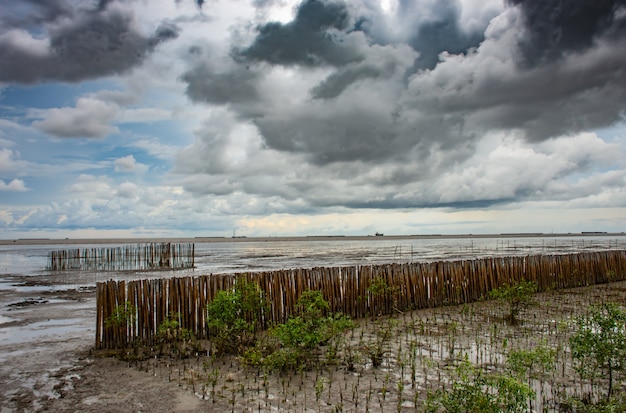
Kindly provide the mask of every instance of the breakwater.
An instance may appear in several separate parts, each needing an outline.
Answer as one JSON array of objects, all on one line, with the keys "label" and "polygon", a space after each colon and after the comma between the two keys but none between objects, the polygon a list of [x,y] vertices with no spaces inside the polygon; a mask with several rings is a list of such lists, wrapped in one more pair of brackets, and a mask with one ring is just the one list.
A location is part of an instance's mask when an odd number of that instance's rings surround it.
[{"label": "breakwater", "polygon": [[[232,289],[237,277],[243,277],[259,286],[270,306],[258,317],[267,325],[283,322],[293,313],[296,302],[304,290],[320,290],[334,312],[339,311],[356,318],[409,310],[473,302],[487,296],[491,290],[518,281],[525,280],[537,283],[538,291],[566,288],[617,281],[626,279],[626,251],[615,250],[561,255],[539,255],[421,263],[407,263],[311,268],[237,274],[126,281],[109,281],[97,284],[96,348],[125,348],[135,339],[150,345],[155,343],[158,327],[164,320],[175,315],[181,327],[188,329],[199,339],[207,338],[206,306],[219,291]],[[134,312],[123,327],[112,327],[106,322],[118,308],[127,304]],[[381,281],[386,287],[383,294],[370,288]]]},{"label": "breakwater", "polygon": [[194,268],[194,255],[195,248],[193,244],[157,243],[149,243],[145,244],[126,245],[111,247],[102,247],[80,248],[52,251],[48,254],[48,264],[47,269],[53,271],[77,270],[112,271],[149,270],[166,270],[190,268]]}]

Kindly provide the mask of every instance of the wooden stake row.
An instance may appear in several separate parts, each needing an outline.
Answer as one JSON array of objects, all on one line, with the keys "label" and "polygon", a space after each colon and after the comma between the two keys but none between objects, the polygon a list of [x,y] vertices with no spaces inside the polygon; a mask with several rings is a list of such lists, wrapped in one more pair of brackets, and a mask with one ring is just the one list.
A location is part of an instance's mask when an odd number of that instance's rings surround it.
[{"label": "wooden stake row", "polygon": [[[285,321],[293,312],[298,299],[305,290],[320,290],[334,312],[340,311],[354,318],[425,308],[473,302],[487,296],[490,291],[501,286],[523,280],[537,282],[538,291],[576,287],[626,279],[626,251],[607,251],[562,255],[549,255],[518,257],[502,257],[471,260],[342,267],[323,267],[242,274],[220,275],[129,281],[110,281],[97,284],[97,309],[96,348],[125,348],[135,339],[149,345],[155,344],[158,327],[167,317],[176,315],[181,326],[192,331],[197,338],[207,338],[206,307],[219,290],[231,290],[238,276],[259,285],[269,304],[267,312],[257,316],[267,326]],[[124,328],[115,328],[105,325],[117,306],[131,303],[135,313]],[[373,289],[374,285],[385,285],[384,289]]]},{"label": "wooden stake row", "polygon": [[150,243],[149,244],[127,245],[103,248],[85,248],[51,251],[48,258],[49,264],[47,269],[55,271],[64,270],[81,270],[110,271],[170,269],[194,268],[195,244]]}]

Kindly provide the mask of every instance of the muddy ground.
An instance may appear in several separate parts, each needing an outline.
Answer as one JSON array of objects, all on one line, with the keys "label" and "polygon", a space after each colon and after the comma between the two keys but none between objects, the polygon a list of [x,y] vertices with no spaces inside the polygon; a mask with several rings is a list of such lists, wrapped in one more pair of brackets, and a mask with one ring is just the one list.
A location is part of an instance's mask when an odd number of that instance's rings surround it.
[{"label": "muddy ground", "polygon": [[[308,371],[289,373],[265,373],[257,369],[243,368],[236,358],[192,357],[181,361],[173,357],[152,358],[144,361],[125,362],[93,350],[95,311],[94,290],[82,287],[57,291],[41,286],[1,292],[0,303],[4,308],[0,320],[0,412],[45,411],[68,412],[73,411],[96,412],[297,411],[304,412],[419,411],[428,392],[438,389],[448,380],[450,367],[466,356],[473,362],[494,370],[500,369],[509,351],[514,348],[529,349],[543,343],[558,349],[555,369],[533,384],[538,394],[532,408],[558,412],[560,401],[568,395],[590,391],[589,384],[580,380],[573,371],[566,342],[573,329],[572,318],[586,310],[589,304],[610,301],[626,305],[626,282],[611,284],[537,294],[538,305],[522,314],[523,322],[514,326],[504,321],[502,306],[494,300],[467,305],[415,311],[390,317],[377,317],[359,321],[358,327],[346,334],[334,362]],[[384,354],[381,366],[373,367],[370,356],[373,348],[381,342],[381,332],[391,333],[383,343]],[[320,354],[320,360],[326,360],[326,355]]]}]

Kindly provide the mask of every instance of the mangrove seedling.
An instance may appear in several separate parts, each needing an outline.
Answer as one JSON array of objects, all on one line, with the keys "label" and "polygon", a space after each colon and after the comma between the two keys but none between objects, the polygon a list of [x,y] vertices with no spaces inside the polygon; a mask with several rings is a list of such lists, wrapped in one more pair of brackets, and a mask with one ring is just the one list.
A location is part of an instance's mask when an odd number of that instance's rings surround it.
[{"label": "mangrove seedling", "polygon": [[212,301],[207,304],[207,324],[210,334],[215,341],[217,351],[221,353],[228,353],[241,354],[256,342],[256,333],[261,327],[261,316],[266,307],[265,297],[259,286],[253,282],[247,281],[243,276],[236,280],[233,290],[228,291],[220,290]]},{"label": "mangrove seedling", "polygon": [[590,307],[587,313],[576,318],[576,329],[574,334],[570,339],[570,346],[575,363],[574,368],[584,378],[606,377],[608,381],[607,399],[611,398],[613,391],[613,383],[616,376],[622,376],[626,368],[626,310],[613,303],[606,303],[602,305]]},{"label": "mangrove seedling", "polygon": [[489,413],[512,412],[519,413],[527,411],[528,402],[536,395],[531,387],[519,380],[513,376],[502,374],[490,374],[469,362],[467,356],[453,371],[454,381],[450,388],[442,389],[428,393],[423,413],[458,412]]},{"label": "mangrove seedling", "polygon": [[521,311],[535,304],[533,296],[537,289],[537,284],[530,281],[522,280],[506,284],[498,288],[491,291],[490,296],[508,305],[508,314],[507,318],[510,323],[514,325],[518,323]]}]

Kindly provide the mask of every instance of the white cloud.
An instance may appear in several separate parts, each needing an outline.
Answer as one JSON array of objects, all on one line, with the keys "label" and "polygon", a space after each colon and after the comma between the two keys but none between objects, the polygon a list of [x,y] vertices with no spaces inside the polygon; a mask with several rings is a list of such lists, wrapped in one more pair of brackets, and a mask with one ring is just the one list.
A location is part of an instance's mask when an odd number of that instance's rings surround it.
[{"label": "white cloud", "polygon": [[109,181],[111,180],[106,176],[96,176],[88,174],[80,174],[69,188],[70,192],[84,196],[94,196],[98,198],[103,198],[107,199],[111,197],[113,191]]},{"label": "white cloud", "polygon": [[0,191],[7,192],[24,192],[28,190],[25,185],[24,181],[23,181],[19,179],[14,179],[7,184],[2,180],[0,180]]},{"label": "white cloud", "polygon": [[53,108],[44,112],[44,119],[33,122],[33,126],[57,137],[68,138],[101,138],[119,131],[116,127],[112,126],[111,123],[118,111],[117,107],[99,100],[88,98],[79,98],[75,107]]},{"label": "white cloud", "polygon": [[45,38],[34,38],[28,31],[20,29],[14,29],[6,32],[0,35],[0,45],[17,50],[29,55],[39,57],[45,57],[49,55],[49,48],[50,46],[49,39]]},{"label": "white cloud", "polygon": [[120,123],[148,123],[171,119],[172,115],[171,111],[159,108],[138,108],[134,109],[122,109],[115,120]]},{"label": "white cloud", "polygon": [[5,172],[20,173],[27,169],[29,164],[28,162],[19,159],[20,157],[20,152],[12,149],[5,148],[0,150],[0,171]]},{"label": "white cloud", "polygon": [[130,182],[124,182],[119,185],[119,187],[117,193],[118,196],[124,198],[133,199],[137,197],[138,187],[134,183]]},{"label": "white cloud", "polygon": [[129,155],[124,157],[116,159],[114,162],[115,172],[129,172],[134,171],[137,165],[135,159],[133,155]]}]

